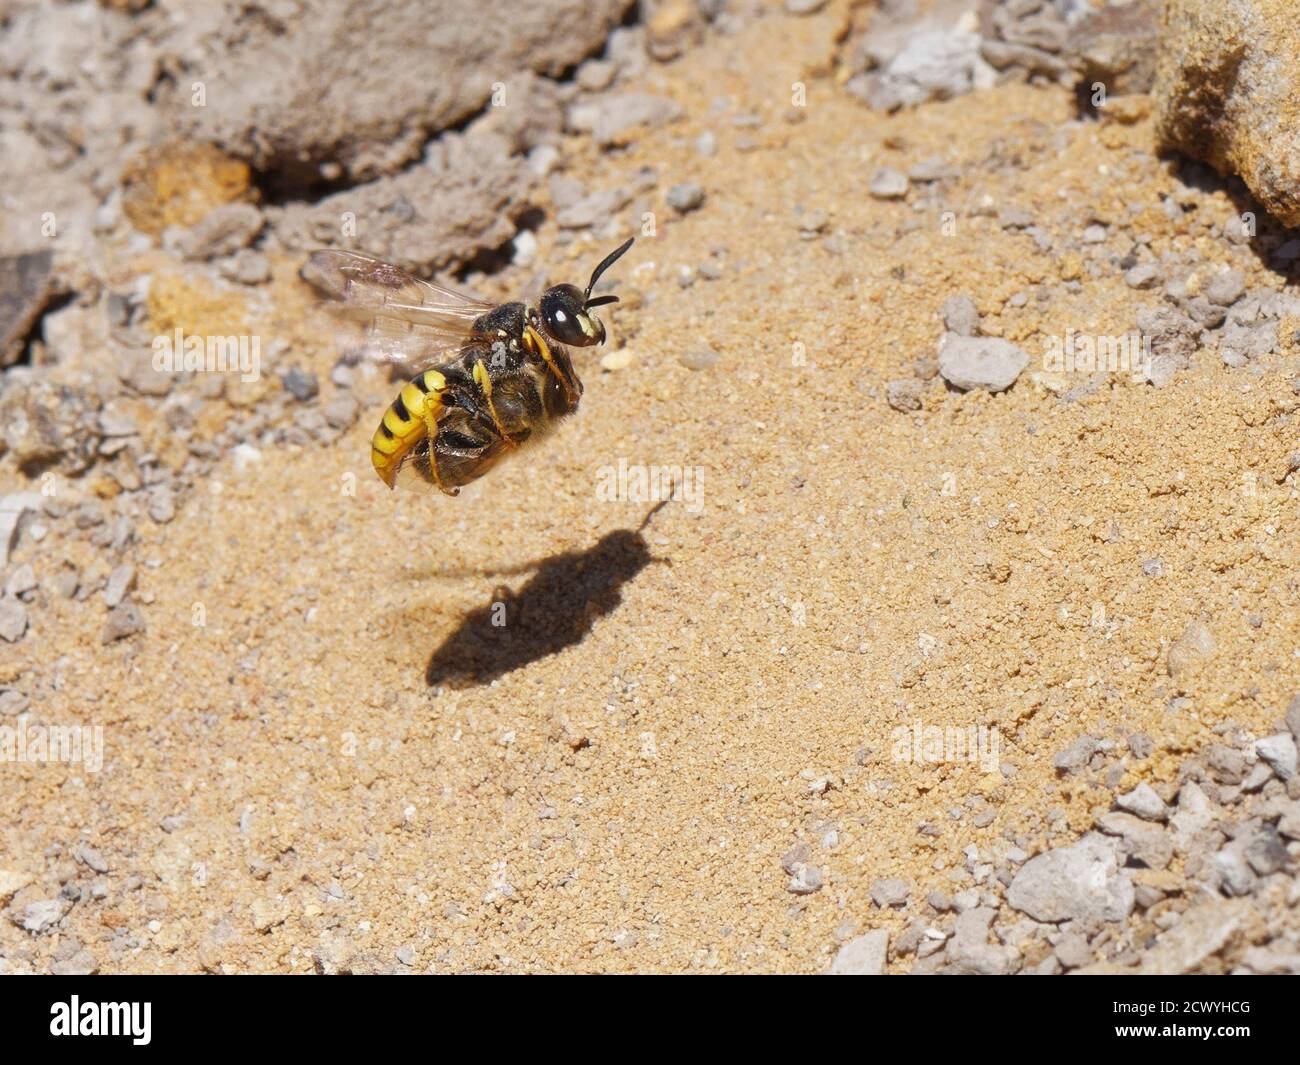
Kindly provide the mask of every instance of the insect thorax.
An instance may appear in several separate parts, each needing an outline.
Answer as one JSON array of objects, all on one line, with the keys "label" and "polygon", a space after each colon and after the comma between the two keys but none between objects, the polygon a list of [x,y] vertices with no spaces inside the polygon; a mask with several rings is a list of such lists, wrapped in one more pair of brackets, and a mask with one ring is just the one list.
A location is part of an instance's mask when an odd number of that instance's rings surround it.
[{"label": "insect thorax", "polygon": [[501,336],[516,340],[521,337],[528,318],[528,309],[523,302],[510,302],[496,306],[475,320],[472,327],[474,333],[485,338],[495,338]]}]

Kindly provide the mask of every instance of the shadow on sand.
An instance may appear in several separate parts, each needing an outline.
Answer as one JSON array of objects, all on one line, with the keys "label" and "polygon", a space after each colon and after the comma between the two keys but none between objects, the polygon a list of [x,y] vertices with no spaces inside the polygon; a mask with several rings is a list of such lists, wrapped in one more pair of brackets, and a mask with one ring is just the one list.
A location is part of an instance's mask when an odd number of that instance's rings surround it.
[{"label": "shadow on sand", "polygon": [[471,612],[432,654],[426,669],[427,684],[461,687],[490,683],[494,679],[580,642],[597,619],[611,613],[622,602],[622,587],[656,559],[652,554],[642,532],[662,503],[653,508],[637,530],[614,530],[586,550],[566,552],[541,561],[528,581],[516,593],[500,587],[489,602]]}]

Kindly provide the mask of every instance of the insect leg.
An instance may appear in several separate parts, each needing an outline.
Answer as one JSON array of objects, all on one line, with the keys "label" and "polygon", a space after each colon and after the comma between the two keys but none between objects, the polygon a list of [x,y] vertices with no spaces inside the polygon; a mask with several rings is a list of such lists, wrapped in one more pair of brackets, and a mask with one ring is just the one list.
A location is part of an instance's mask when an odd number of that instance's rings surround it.
[{"label": "insect leg", "polygon": [[493,401],[491,377],[485,363],[481,359],[475,361],[473,365],[473,380],[478,387],[485,402],[487,412],[502,440],[510,447],[516,447],[520,444],[508,432],[503,424]]}]

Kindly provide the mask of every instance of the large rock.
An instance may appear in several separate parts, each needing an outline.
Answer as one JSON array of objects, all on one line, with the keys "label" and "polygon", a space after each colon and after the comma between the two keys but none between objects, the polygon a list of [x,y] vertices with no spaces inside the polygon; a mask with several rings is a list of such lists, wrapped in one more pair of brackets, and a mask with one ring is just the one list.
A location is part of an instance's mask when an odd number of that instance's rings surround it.
[{"label": "large rock", "polygon": [[[183,72],[161,91],[160,107],[179,117],[176,132],[211,142],[294,185],[319,181],[321,164],[337,165],[353,181],[391,172],[418,156],[429,136],[461,122],[492,102],[507,110],[529,106],[526,93],[492,101],[494,89],[526,70],[554,77],[603,47],[607,34],[622,21],[631,0],[538,0],[523,5],[512,0],[376,0],[363,4],[326,0],[301,0],[281,16],[255,7],[239,18],[223,3],[195,8],[168,45]],[[203,82],[203,106],[194,106],[194,82]]]},{"label": "large rock", "polygon": [[1262,205],[1287,227],[1300,226],[1300,23],[1293,0],[1166,0],[1155,85],[1158,140],[1163,147],[1175,149],[1210,163],[1221,172],[1239,174]]},{"label": "large rock", "polygon": [[425,272],[466,260],[477,251],[499,247],[516,234],[516,217],[528,207],[533,179],[522,156],[511,155],[508,140],[496,132],[475,129],[442,135],[430,148],[422,162],[395,175],[339,192],[314,203],[294,203],[267,211],[275,224],[274,239],[282,246],[298,253],[324,245],[356,247],[407,269]]},{"label": "large rock", "polygon": [[22,353],[25,341],[41,313],[49,304],[55,293],[52,250],[41,249],[16,256],[0,256],[0,368],[16,361]]},{"label": "large rock", "polygon": [[1135,892],[1132,880],[1120,866],[1115,846],[1098,835],[1090,833],[1071,846],[1061,847],[1040,854],[1021,867],[1009,886],[1006,897],[1010,906],[1040,921],[1049,922],[1095,919],[1118,921],[1127,917],[1134,905]]}]

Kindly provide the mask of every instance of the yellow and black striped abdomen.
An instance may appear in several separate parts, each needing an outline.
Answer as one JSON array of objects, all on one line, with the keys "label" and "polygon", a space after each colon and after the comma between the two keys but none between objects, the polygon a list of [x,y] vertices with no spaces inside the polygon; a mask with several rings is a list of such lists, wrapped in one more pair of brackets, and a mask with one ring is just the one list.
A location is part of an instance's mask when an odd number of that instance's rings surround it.
[{"label": "yellow and black striped abdomen", "polygon": [[380,477],[391,489],[405,458],[428,436],[429,426],[436,423],[442,411],[442,397],[447,382],[441,372],[431,369],[420,374],[403,386],[398,396],[386,410],[372,440],[372,464]]}]

